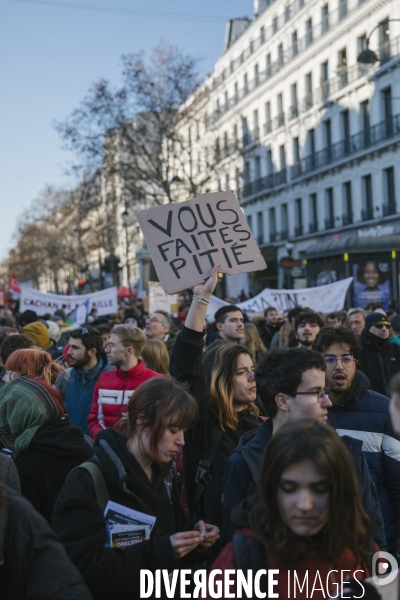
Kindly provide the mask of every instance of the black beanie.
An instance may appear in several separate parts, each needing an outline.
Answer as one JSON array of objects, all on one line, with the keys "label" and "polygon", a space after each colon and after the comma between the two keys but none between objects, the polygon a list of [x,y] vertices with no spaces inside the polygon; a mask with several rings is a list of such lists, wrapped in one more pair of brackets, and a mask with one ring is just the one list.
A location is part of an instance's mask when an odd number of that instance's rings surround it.
[{"label": "black beanie", "polygon": [[31,310],[27,310],[21,314],[18,320],[18,324],[22,327],[31,323],[38,321],[38,316],[36,312]]}]

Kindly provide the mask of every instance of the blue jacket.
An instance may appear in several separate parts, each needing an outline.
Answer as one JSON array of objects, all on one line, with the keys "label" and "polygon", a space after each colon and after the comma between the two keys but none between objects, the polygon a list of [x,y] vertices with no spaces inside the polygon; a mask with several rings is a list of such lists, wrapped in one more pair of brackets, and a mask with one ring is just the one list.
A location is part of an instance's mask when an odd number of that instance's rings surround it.
[{"label": "blue jacket", "polygon": [[[222,506],[222,521],[221,544],[224,545],[231,541],[234,533],[237,528],[231,518],[232,510],[245,499],[253,495],[266,448],[272,436],[272,420],[266,420],[258,430],[254,430],[243,435],[235,451],[228,459],[226,464],[223,483]],[[368,467],[362,452],[362,443],[346,435],[342,438],[350,455],[359,479],[361,499],[365,510],[374,524],[373,539],[381,549],[386,549],[386,541],[383,529],[383,521],[374,487],[371,483]]]},{"label": "blue jacket", "polygon": [[73,368],[70,369],[70,381],[64,398],[64,402],[72,425],[78,426],[82,429],[84,434],[89,434],[88,425],[88,419],[93,397],[93,392],[98,379],[103,372],[115,368],[108,364],[106,355],[103,351],[99,358],[99,361],[95,367],[87,371]]},{"label": "blue jacket", "polygon": [[393,429],[389,414],[389,398],[369,389],[370,385],[369,379],[362,372],[357,371],[352,386],[345,395],[340,405],[335,404],[328,410],[328,421],[341,436],[345,435],[362,441],[362,449],[368,464],[371,477],[378,490],[379,500],[385,525],[385,532],[390,551],[395,549],[395,540],[400,537],[400,441]]}]

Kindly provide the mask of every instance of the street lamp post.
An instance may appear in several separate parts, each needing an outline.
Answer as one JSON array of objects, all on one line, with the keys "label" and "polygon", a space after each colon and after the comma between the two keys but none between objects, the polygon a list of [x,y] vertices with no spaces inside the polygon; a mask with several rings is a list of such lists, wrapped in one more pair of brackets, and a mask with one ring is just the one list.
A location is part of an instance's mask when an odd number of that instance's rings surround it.
[{"label": "street lamp post", "polygon": [[[285,285],[286,289],[292,289],[292,284],[291,267],[287,267],[286,269],[285,267]],[[292,259],[292,253],[294,248],[294,244],[292,242],[288,241],[287,241],[285,245],[286,250],[289,261]]]},{"label": "street lamp post", "polygon": [[[363,50],[361,52],[357,58],[357,62],[361,64],[372,65],[376,63],[379,60],[375,52],[369,48],[369,44],[370,38],[372,34],[381,24],[377,24],[371,31],[369,36],[367,36],[366,41],[367,47]],[[400,21],[400,19],[395,19],[389,18],[386,22],[391,22]]]}]

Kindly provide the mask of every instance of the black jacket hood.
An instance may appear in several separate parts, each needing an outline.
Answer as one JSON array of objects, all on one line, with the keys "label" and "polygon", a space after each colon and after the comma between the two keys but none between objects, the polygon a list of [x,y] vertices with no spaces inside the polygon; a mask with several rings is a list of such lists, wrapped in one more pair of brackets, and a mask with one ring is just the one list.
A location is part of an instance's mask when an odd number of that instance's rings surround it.
[{"label": "black jacket hood", "polygon": [[26,451],[20,453],[20,457],[26,452],[37,450],[51,451],[51,453],[60,457],[72,458],[81,454],[85,449],[89,449],[91,444],[85,437],[80,427],[72,426],[68,415],[60,415],[48,421],[39,427]]}]

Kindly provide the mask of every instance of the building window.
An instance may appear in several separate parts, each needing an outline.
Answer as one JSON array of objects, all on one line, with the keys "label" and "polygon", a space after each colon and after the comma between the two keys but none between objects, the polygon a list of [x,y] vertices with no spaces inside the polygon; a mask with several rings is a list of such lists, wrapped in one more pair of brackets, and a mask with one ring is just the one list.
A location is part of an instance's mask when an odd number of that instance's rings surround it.
[{"label": "building window", "polygon": [[329,11],[328,4],[326,4],[321,7],[321,32],[322,34],[326,33],[329,29]]},{"label": "building window", "polygon": [[291,8],[290,4],[286,4],[285,7],[284,11],[285,23],[289,21],[291,14]]},{"label": "building window", "polygon": [[257,87],[259,84],[259,68],[257,63],[254,68],[254,85]]},{"label": "building window", "polygon": [[271,77],[272,73],[271,58],[271,57],[270,53],[266,55],[266,76],[267,78]]},{"label": "building window", "polygon": [[321,71],[321,85],[322,99],[324,100],[328,98],[329,94],[329,66],[328,61],[325,61],[325,62],[321,64],[320,73]]},{"label": "building window", "polygon": [[384,170],[385,199],[385,203],[383,206],[383,215],[385,216],[397,213],[396,212],[395,185],[394,172],[394,167],[390,167]]},{"label": "building window", "polygon": [[302,206],[302,199],[298,197],[295,201],[295,237],[299,236],[303,234],[303,227]]},{"label": "building window", "polygon": [[317,195],[318,194],[314,193],[310,195],[310,220],[309,229],[310,233],[314,233],[318,231],[318,223],[317,202]]},{"label": "building window", "polygon": [[258,156],[256,157],[255,158],[255,178],[257,181],[260,180],[261,176],[261,170],[260,157]]},{"label": "building window", "polygon": [[281,239],[283,240],[287,239],[289,235],[288,224],[288,208],[286,203],[283,203],[281,207]]},{"label": "building window", "polygon": [[308,131],[308,132],[309,154],[307,158],[306,167],[306,171],[314,169],[316,165],[314,164],[316,163],[315,156],[315,132],[314,128],[313,128]]},{"label": "building window", "polygon": [[343,143],[343,149],[345,156],[350,152],[350,131],[349,114],[349,110],[348,109],[341,111],[341,123]]},{"label": "building window", "polygon": [[297,84],[295,83],[291,85],[291,118],[293,118],[297,117],[299,113],[298,108],[298,107]]},{"label": "building window", "polygon": [[312,20],[311,18],[306,21],[306,46],[309,46],[313,41],[313,33]]},{"label": "building window", "polygon": [[338,53],[338,62],[337,73],[339,77],[340,87],[346,86],[348,82],[347,71],[347,49],[343,47]]},{"label": "building window", "polygon": [[259,245],[263,244],[264,242],[264,229],[263,216],[263,212],[261,211],[257,213],[257,240]]},{"label": "building window", "polygon": [[297,31],[293,31],[291,36],[292,46],[292,57],[294,58],[298,53],[298,40]]},{"label": "building window", "polygon": [[272,150],[269,148],[267,151],[267,172],[269,176],[272,176],[273,172],[273,165],[272,154]]},{"label": "building window", "polygon": [[383,113],[385,124],[385,129],[386,137],[389,137],[393,135],[393,130],[392,107],[392,96],[391,87],[388,87],[381,92]]},{"label": "building window", "polygon": [[258,114],[258,110],[254,110],[253,113],[253,136],[254,140],[258,140],[259,138],[259,125]]},{"label": "building window", "polygon": [[228,191],[230,188],[230,179],[229,174],[228,172],[225,176],[225,191]]},{"label": "building window", "polygon": [[294,165],[297,165],[300,161],[300,149],[299,138],[297,137],[295,138],[293,138],[293,161]]},{"label": "building window", "polygon": [[272,33],[275,34],[278,30],[278,17],[275,17],[272,22]]},{"label": "building window", "polygon": [[251,231],[253,231],[252,226],[252,215],[248,215],[247,218],[247,223]]},{"label": "building window", "polygon": [[368,48],[367,38],[366,34],[362,34],[364,35],[359,36],[357,40],[357,55],[358,55],[364,50]]},{"label": "building window", "polygon": [[365,101],[360,103],[361,129],[362,127],[363,135],[364,147],[369,146],[370,142],[370,109],[369,100],[365,100]]},{"label": "building window", "polygon": [[379,56],[381,64],[387,62],[390,58],[390,41],[389,37],[390,33],[390,29],[389,19],[387,18],[379,23]]},{"label": "building window", "polygon": [[278,126],[279,127],[284,125],[284,120],[283,101],[283,96],[281,92],[277,97],[277,101],[278,117],[277,119],[278,123],[277,122]]},{"label": "building window", "polygon": [[244,76],[244,93],[245,95],[248,94],[248,76],[246,73]]},{"label": "building window", "polygon": [[312,74],[311,72],[305,75],[305,88],[306,92],[305,103],[305,109],[307,110],[313,106],[313,95],[312,78]]},{"label": "building window", "polygon": [[238,128],[236,123],[233,128],[233,141],[235,149],[238,147]]},{"label": "building window", "polygon": [[327,188],[325,194],[326,192],[326,210],[325,229],[331,229],[335,227],[334,218],[334,199],[333,188]]},{"label": "building window", "polygon": [[264,133],[267,134],[271,132],[272,130],[271,111],[271,109],[270,102],[266,102],[265,105],[265,125],[264,129],[265,129]]},{"label": "building window", "polygon": [[362,187],[363,199],[362,220],[364,221],[369,220],[373,218],[373,210],[372,187],[372,175],[367,175],[362,178]]},{"label": "building window", "polygon": [[274,207],[269,209],[269,238],[271,242],[277,241],[276,240],[276,220],[275,209]]},{"label": "building window", "polygon": [[234,87],[234,102],[237,103],[239,99],[238,88],[238,84],[239,83],[235,82]]},{"label": "building window", "polygon": [[260,30],[260,44],[263,44],[265,40],[265,31],[264,27],[261,27]]},{"label": "building window", "polygon": [[351,182],[350,181],[343,183],[343,225],[348,225],[353,223],[353,218],[352,195],[352,191]]},{"label": "building window", "polygon": [[326,162],[328,162],[332,160],[332,145],[331,124],[331,119],[327,119],[323,121],[324,134],[325,142],[325,148],[326,152],[325,156]]},{"label": "building window", "polygon": [[286,169],[286,162],[285,151],[285,147],[286,146],[282,145],[279,147],[280,159],[280,170],[283,171]]},{"label": "building window", "polygon": [[279,66],[283,66],[284,64],[283,46],[283,44],[279,44],[278,47],[278,62]]},{"label": "building window", "polygon": [[347,0],[339,0],[339,20],[340,20],[344,19],[347,15],[348,11]]}]

